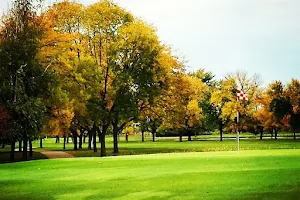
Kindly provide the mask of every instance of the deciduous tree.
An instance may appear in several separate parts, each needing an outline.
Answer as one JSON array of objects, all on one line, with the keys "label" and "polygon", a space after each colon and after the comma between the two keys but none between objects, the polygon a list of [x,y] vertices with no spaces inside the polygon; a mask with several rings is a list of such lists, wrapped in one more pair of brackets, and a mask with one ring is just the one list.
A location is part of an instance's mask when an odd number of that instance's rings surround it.
[{"label": "deciduous tree", "polygon": [[13,120],[17,122],[22,128],[20,130],[22,135],[22,139],[24,143],[23,159],[27,161],[27,146],[28,140],[32,140],[41,130],[45,112],[46,111],[45,107],[46,103],[44,100],[51,94],[51,85],[55,79],[51,74],[45,71],[38,56],[37,57],[40,43],[44,30],[41,22],[41,18],[36,15],[37,10],[35,6],[37,2],[33,0],[15,0],[13,3],[13,7],[5,17],[0,32],[0,60],[1,84],[0,93],[6,95],[1,95],[0,101],[2,102],[12,115]]}]

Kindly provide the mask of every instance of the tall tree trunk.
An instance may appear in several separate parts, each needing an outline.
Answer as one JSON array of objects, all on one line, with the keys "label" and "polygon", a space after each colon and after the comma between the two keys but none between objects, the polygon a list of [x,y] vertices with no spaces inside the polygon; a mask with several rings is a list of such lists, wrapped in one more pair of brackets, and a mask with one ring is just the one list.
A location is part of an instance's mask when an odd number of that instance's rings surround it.
[{"label": "tall tree trunk", "polygon": [[60,143],[60,137],[58,136],[56,136],[56,143]]},{"label": "tall tree trunk", "polygon": [[103,133],[100,134],[101,140],[101,147],[100,156],[102,157],[106,156],[106,152],[105,141],[105,134]]},{"label": "tall tree trunk", "polygon": [[118,143],[118,133],[114,133],[113,136],[114,149],[113,153],[116,154],[120,153],[119,152]]},{"label": "tall tree trunk", "polygon": [[28,143],[27,136],[24,136],[23,141],[23,148],[22,159],[23,161],[27,161],[28,159],[27,151],[28,145]]},{"label": "tall tree trunk", "polygon": [[114,146],[113,152],[114,154],[118,154],[119,153],[118,142],[118,132],[119,134],[118,125],[118,121],[112,123],[113,129],[113,148]]},{"label": "tall tree trunk", "polygon": [[93,131],[92,135],[93,133],[93,151],[96,152],[97,152],[97,141],[96,143],[97,135],[97,128],[95,124],[94,125],[92,132]]},{"label": "tall tree trunk", "polygon": [[92,140],[92,132],[90,129],[88,132],[88,149],[91,150],[92,148],[91,149],[92,144],[91,146]]},{"label": "tall tree trunk", "polygon": [[279,129],[275,128],[275,140],[277,140],[277,136],[278,130]]},{"label": "tall tree trunk", "polygon": [[142,142],[144,142],[145,138],[143,129],[141,132],[142,134]]},{"label": "tall tree trunk", "polygon": [[10,157],[10,161],[12,161],[13,163],[15,156],[15,142],[14,139],[11,143],[11,148]]},{"label": "tall tree trunk", "polygon": [[106,156],[106,151],[105,140],[105,136],[107,132],[107,130],[109,126],[109,124],[106,124],[102,126],[102,130],[100,135],[101,139],[101,147],[100,156],[102,157]]},{"label": "tall tree trunk", "polygon": [[83,137],[82,133],[83,135],[82,131],[79,136],[79,149],[82,149],[82,144],[83,140],[82,136]]},{"label": "tall tree trunk", "polygon": [[295,141],[296,139],[296,129],[294,128],[293,131],[293,135]]},{"label": "tall tree trunk", "polygon": [[118,154],[119,153],[118,142],[118,131],[116,134],[114,131],[113,136],[113,140],[114,148],[113,152],[114,154]]},{"label": "tall tree trunk", "polygon": [[180,134],[179,138],[179,142],[182,142],[182,135]]},{"label": "tall tree trunk", "polygon": [[272,128],[271,135],[271,139],[273,139],[273,136],[274,128]]},{"label": "tall tree trunk", "polygon": [[29,143],[29,157],[32,158],[33,156],[33,152],[32,141],[30,138]]},{"label": "tall tree trunk", "polygon": [[67,142],[65,143],[69,143],[69,136],[67,136],[66,140],[67,138]]},{"label": "tall tree trunk", "polygon": [[2,144],[2,149],[6,148],[5,147],[5,143],[3,139]]},{"label": "tall tree trunk", "polygon": [[40,148],[43,148],[43,139],[44,138],[40,137]]},{"label": "tall tree trunk", "polygon": [[152,132],[152,142],[155,142],[155,138],[156,132]]},{"label": "tall tree trunk", "polygon": [[88,136],[84,135],[83,138],[83,143],[86,143],[86,137]]},{"label": "tall tree trunk", "polygon": [[97,132],[95,129],[95,132],[93,134],[93,148],[94,152],[97,152],[97,140],[96,142],[97,138]]},{"label": "tall tree trunk", "polygon": [[65,134],[64,133],[63,139],[64,137],[63,147],[64,151],[66,148],[66,144],[67,138]]},{"label": "tall tree trunk", "polygon": [[78,150],[77,144],[77,140],[78,134],[77,136],[76,130],[72,130],[71,133],[72,131],[73,139],[74,149],[72,150]]},{"label": "tall tree trunk", "polygon": [[263,128],[261,128],[260,131],[260,140],[264,139],[263,138]]},{"label": "tall tree trunk", "polygon": [[192,141],[192,136],[191,138],[192,131],[190,130],[188,130],[188,141]]},{"label": "tall tree trunk", "polygon": [[220,122],[219,125],[220,139],[220,141],[223,141],[223,122]]},{"label": "tall tree trunk", "polygon": [[19,152],[22,152],[22,140],[17,141],[19,142]]}]

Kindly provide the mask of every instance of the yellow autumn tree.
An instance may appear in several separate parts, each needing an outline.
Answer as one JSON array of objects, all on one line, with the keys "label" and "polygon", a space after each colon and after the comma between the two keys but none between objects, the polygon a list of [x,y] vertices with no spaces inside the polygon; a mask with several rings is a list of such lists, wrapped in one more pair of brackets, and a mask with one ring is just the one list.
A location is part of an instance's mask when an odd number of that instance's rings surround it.
[{"label": "yellow autumn tree", "polygon": [[266,92],[268,91],[264,91],[261,96],[261,97],[256,99],[255,103],[256,105],[256,109],[253,116],[254,116],[254,119],[257,120],[258,124],[258,128],[260,133],[260,139],[264,138],[263,137],[263,132],[269,130],[273,131],[272,130],[273,127],[278,127],[278,125],[276,122],[275,118],[274,113],[270,111],[270,104],[272,100],[272,97]]},{"label": "yellow autumn tree", "polygon": [[285,124],[288,124],[289,126],[293,131],[293,136],[296,141],[296,131],[299,130],[300,126],[299,124],[300,118],[300,80],[294,79],[293,78],[289,84],[288,82],[285,92],[285,96],[289,97],[290,104],[292,107],[292,108],[288,116]]},{"label": "yellow autumn tree", "polygon": [[[228,75],[225,79],[220,81],[219,86],[214,89],[216,90],[212,93],[211,102],[215,108],[219,108],[221,112],[220,118],[224,121],[229,121],[227,128],[236,130],[236,122],[237,112],[239,112],[239,130],[247,128],[247,124],[249,123],[249,119],[253,119],[253,115],[255,112],[255,100],[259,95],[261,91],[260,86],[260,77],[256,75],[250,77],[244,72],[237,72]],[[248,100],[246,101],[237,99],[237,95],[236,93],[238,89],[246,93]]]},{"label": "yellow autumn tree", "polygon": [[[85,14],[85,10],[83,5],[78,3],[72,2],[66,0],[62,2],[53,4],[43,15],[47,31],[44,37],[43,44],[41,48],[40,54],[45,64],[45,70],[53,70],[58,77],[60,85],[59,91],[67,97],[68,104],[71,104],[73,115],[72,122],[69,127],[74,138],[74,150],[78,150],[77,143],[77,139],[79,136],[79,149],[82,145],[83,130],[87,130],[91,133],[91,125],[87,110],[86,109],[86,103],[90,98],[93,93],[98,92],[97,89],[99,89],[102,78],[102,71],[97,68],[93,61],[93,56],[90,55],[88,44],[89,40],[83,25],[84,25],[83,21]],[[51,108],[55,111],[57,107]],[[65,105],[65,107],[70,107],[69,105]],[[89,146],[91,146],[90,141],[89,139]],[[96,141],[95,136],[94,137],[94,141]],[[61,109],[65,109],[63,106]]]},{"label": "yellow autumn tree", "polygon": [[168,94],[169,87],[172,86],[172,76],[174,76],[174,72],[183,71],[183,66],[180,60],[176,57],[172,55],[171,48],[164,46],[160,49],[158,56],[156,65],[158,69],[155,74],[155,79],[159,78],[163,85],[161,93],[157,96],[150,100],[149,99],[139,100],[139,120],[141,124],[142,134],[142,141],[144,141],[144,133],[147,129],[151,132],[152,136],[152,140],[154,143],[156,134],[158,129],[161,125],[166,114],[166,107],[169,103],[167,98],[164,96]]},{"label": "yellow autumn tree", "polygon": [[165,107],[165,115],[163,119],[163,127],[166,129],[170,129],[177,132],[179,135],[179,141],[182,141],[182,137],[184,132],[189,136],[188,140],[191,140],[191,136],[194,128],[200,122],[201,114],[201,110],[199,107],[198,102],[202,99],[207,88],[204,84],[200,79],[179,73],[175,73],[171,78],[169,82],[170,86],[166,92],[163,97],[166,103]]}]

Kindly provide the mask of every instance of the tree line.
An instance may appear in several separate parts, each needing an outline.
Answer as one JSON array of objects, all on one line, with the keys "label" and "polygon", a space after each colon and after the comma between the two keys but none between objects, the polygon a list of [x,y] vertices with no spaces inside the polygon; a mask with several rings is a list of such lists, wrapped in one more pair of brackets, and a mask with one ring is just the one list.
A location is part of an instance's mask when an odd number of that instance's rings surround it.
[{"label": "tree line", "polygon": [[[261,87],[259,76],[249,77],[244,71],[230,74],[221,80],[216,80],[212,72],[201,69],[195,72],[187,72],[183,61],[172,54],[171,48],[161,43],[154,28],[109,0],[103,0],[88,6],[66,0],[52,5],[46,9],[42,9],[38,0],[14,0],[12,9],[3,18],[0,30],[0,138],[2,144],[11,144],[11,159],[14,159],[15,142],[19,142],[19,150],[23,150],[23,160],[29,159],[27,150],[29,144],[29,157],[32,156],[32,141],[40,138],[40,147],[45,136],[63,138],[63,149],[68,139],[72,135],[75,150],[82,148],[82,141],[88,138],[88,148],[97,153],[97,140],[100,140],[100,156],[106,156],[106,135],[112,135],[115,155],[119,153],[118,136],[135,122],[139,122],[143,142],[145,132],[150,132],[154,142],[156,134],[179,136],[179,142],[185,134],[191,141],[191,136],[200,132],[219,130],[221,141],[223,130],[232,131],[236,129],[243,131],[259,132],[262,138],[263,131],[275,130],[275,139],[279,129],[293,129],[295,140],[299,117],[299,81],[294,79],[285,87],[279,80],[271,84],[265,89]],[[247,93],[250,101],[236,101],[236,91],[238,87]],[[237,111],[239,111],[241,118],[239,125],[235,121]]]}]

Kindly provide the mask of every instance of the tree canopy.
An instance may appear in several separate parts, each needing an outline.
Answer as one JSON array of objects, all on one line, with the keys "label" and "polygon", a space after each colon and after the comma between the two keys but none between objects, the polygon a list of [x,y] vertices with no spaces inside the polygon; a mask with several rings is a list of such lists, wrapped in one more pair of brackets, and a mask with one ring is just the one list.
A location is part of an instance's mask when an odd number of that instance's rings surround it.
[{"label": "tree canopy", "polygon": [[[219,130],[221,142],[223,130],[230,133],[235,130],[255,132],[276,131],[275,139],[279,129],[293,130],[295,139],[295,132],[299,129],[300,109],[300,81],[294,79],[285,86],[279,81],[272,82],[266,89],[261,86],[261,78],[257,75],[250,76],[245,72],[234,72],[217,81],[213,73],[204,68],[194,72],[188,72],[185,62],[174,55],[171,48],[161,42],[157,34],[156,29],[110,0],[101,0],[89,6],[66,0],[54,4],[43,10],[38,6],[41,2],[32,0],[14,0],[13,6],[3,19],[0,30],[0,115],[1,141],[12,144],[12,153],[15,141],[23,141],[24,149],[23,157],[27,160],[27,143],[45,136],[64,137],[64,147],[68,137],[73,136],[75,150],[82,147],[82,137],[89,137],[89,149],[97,150],[97,135],[100,140],[100,156],[106,156],[106,135],[112,135],[114,142],[114,153],[118,155],[118,136],[123,132],[133,132],[132,124],[139,124],[142,132],[151,132],[154,142],[157,133],[163,136],[179,136],[179,141],[185,134],[191,141],[191,136],[201,132]],[[237,97],[236,90],[242,90],[248,96],[248,101],[240,101]],[[240,112],[240,124],[236,123],[236,112]],[[79,147],[76,145],[79,137]]]}]

